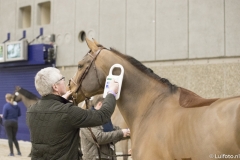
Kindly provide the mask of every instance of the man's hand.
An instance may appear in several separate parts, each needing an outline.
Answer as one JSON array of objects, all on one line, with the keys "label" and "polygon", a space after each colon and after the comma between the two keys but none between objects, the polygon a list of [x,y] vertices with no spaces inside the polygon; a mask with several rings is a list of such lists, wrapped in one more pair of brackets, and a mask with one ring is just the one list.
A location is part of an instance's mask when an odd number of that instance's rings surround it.
[{"label": "man's hand", "polygon": [[70,95],[72,95],[72,91],[68,90],[70,91],[68,91],[63,95],[61,96],[64,98],[68,100]]},{"label": "man's hand", "polygon": [[130,136],[130,130],[128,129],[122,129],[123,134],[123,138],[124,137]]},{"label": "man's hand", "polygon": [[119,83],[114,80],[112,80],[109,85],[109,90],[114,92],[116,95],[118,93],[119,85]]}]

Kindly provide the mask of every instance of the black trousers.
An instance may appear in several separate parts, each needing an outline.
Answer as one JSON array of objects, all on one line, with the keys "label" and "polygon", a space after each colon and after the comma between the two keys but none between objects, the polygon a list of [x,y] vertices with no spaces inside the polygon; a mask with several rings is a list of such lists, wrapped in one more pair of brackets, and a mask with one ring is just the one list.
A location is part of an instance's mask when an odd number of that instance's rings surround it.
[{"label": "black trousers", "polygon": [[10,153],[14,154],[13,153],[13,143],[14,143],[16,148],[19,154],[20,152],[19,145],[17,139],[16,140],[16,136],[18,129],[18,122],[15,120],[5,120],[4,124],[8,139],[9,146],[10,150]]}]

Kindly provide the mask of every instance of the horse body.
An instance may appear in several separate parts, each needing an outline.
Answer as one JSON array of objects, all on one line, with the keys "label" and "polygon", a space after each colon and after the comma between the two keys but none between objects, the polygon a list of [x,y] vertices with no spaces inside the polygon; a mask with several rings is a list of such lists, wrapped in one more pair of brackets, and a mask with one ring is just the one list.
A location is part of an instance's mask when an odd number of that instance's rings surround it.
[{"label": "horse body", "polygon": [[[140,124],[140,126],[137,130],[137,132],[131,133],[132,138],[133,154],[134,159],[172,159],[191,158],[195,160],[210,159],[209,155],[213,154],[219,155],[223,154],[232,155],[237,155],[239,152],[239,117],[238,115],[240,98],[235,98],[233,99],[227,99],[222,102],[216,102],[209,106],[194,108],[186,108],[176,105],[171,110],[169,105],[165,105],[164,109],[154,110],[150,115],[150,117],[146,117],[144,124]],[[155,148],[155,152],[151,150]],[[233,107],[231,106],[235,103]],[[228,108],[231,107],[231,110]]]},{"label": "horse body", "polygon": [[20,87],[21,86],[17,86],[15,87],[14,96],[14,101],[18,102],[22,101],[26,108],[27,108],[32,105],[36,103],[39,99],[36,95],[29,91],[25,89]]},{"label": "horse body", "polygon": [[[27,108],[36,103],[37,103],[37,102],[39,99],[36,95],[29,91],[25,89],[20,87],[21,86],[16,86],[15,89],[13,97],[14,95],[14,101],[18,102],[22,101],[26,108]],[[29,155],[28,157],[31,157],[31,151]]]},{"label": "horse body", "polygon": [[[131,137],[132,155],[133,159],[141,160],[152,159],[161,160],[191,158],[195,160],[211,159],[210,154],[217,155],[224,154],[235,155],[239,154],[240,146],[240,139],[238,134],[240,129],[239,122],[239,109],[240,97],[227,98],[223,99],[205,99],[188,90],[173,85],[165,79],[158,77],[144,66],[141,66],[141,63],[133,64],[135,60],[127,59],[115,51],[104,49],[100,50],[100,54],[96,54],[99,50],[99,45],[94,42],[87,40],[88,45],[91,51],[78,63],[79,69],[74,78],[75,83],[69,83],[70,89],[74,92],[73,95],[78,101],[82,101],[87,96],[92,96],[103,92],[103,88],[105,80],[111,66],[116,63],[121,64],[124,68],[124,76],[120,98],[117,102],[119,109],[131,131]],[[119,70],[114,70],[112,74],[118,74]],[[84,72],[89,68],[88,73]]]}]

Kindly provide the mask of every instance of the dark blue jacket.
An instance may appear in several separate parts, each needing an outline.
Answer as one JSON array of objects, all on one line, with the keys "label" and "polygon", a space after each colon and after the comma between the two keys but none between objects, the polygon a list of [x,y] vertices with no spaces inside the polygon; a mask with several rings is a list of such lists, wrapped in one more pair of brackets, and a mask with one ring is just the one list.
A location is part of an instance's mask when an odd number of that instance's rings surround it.
[{"label": "dark blue jacket", "polygon": [[3,118],[6,120],[14,119],[12,120],[18,120],[18,117],[21,116],[21,111],[19,106],[17,105],[13,105],[9,103],[6,103],[3,107]]}]

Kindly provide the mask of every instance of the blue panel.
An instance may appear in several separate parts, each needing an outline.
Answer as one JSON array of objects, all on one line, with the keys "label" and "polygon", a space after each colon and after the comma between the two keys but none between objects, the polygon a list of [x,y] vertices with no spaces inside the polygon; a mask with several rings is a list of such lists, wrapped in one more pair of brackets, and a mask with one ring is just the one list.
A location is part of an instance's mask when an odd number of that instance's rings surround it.
[{"label": "blue panel", "polygon": [[[53,46],[48,44],[34,44],[32,45],[28,45],[28,60],[26,61],[20,61],[8,62],[0,63],[0,67],[11,67],[20,66],[37,65],[42,65],[49,64],[44,60],[47,56],[47,52],[49,48],[53,48]],[[55,61],[52,62],[55,64]]]},{"label": "blue panel", "polygon": [[[36,66],[28,67],[30,66],[24,67],[18,67],[0,68],[0,113],[2,114],[3,105],[6,103],[5,98],[5,94],[8,93],[13,93],[15,89],[15,86],[19,86],[31,92],[40,97],[34,86],[34,78],[36,74],[39,70],[48,66],[50,65],[42,65],[40,66]],[[21,140],[30,141],[30,137],[29,130],[26,124],[26,108],[22,102],[18,103],[21,109],[22,115],[18,120],[19,124],[19,127],[17,136],[18,140]],[[1,126],[0,129],[0,138],[2,138],[6,139],[5,129]]]},{"label": "blue panel", "polygon": [[45,64],[45,60],[44,60],[46,57],[47,51],[49,48],[53,48],[53,46],[52,45],[44,44],[35,44],[33,45],[29,45],[28,48],[28,54],[29,52],[28,57],[29,55],[28,60],[28,64]]}]

